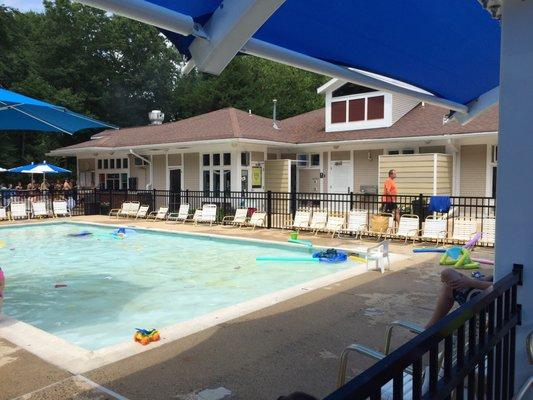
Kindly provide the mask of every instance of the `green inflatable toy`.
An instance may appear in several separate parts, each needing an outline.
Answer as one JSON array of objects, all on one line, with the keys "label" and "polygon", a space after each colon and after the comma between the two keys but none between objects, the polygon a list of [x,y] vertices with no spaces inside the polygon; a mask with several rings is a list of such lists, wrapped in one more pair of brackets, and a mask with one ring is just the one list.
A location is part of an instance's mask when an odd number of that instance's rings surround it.
[{"label": "green inflatable toy", "polygon": [[445,265],[452,266],[458,269],[475,269],[479,268],[479,263],[471,260],[469,250],[461,247],[454,246],[446,250],[444,254],[440,257],[440,265]]}]

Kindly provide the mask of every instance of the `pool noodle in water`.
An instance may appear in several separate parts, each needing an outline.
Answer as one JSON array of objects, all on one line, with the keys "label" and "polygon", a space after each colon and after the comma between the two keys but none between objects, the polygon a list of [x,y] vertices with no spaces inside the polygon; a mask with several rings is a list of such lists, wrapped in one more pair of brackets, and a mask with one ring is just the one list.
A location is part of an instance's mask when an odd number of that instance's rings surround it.
[{"label": "pool noodle in water", "polygon": [[258,256],[257,258],[256,256],[256,261],[288,262],[319,262],[319,258],[307,257],[287,257],[265,256]]}]

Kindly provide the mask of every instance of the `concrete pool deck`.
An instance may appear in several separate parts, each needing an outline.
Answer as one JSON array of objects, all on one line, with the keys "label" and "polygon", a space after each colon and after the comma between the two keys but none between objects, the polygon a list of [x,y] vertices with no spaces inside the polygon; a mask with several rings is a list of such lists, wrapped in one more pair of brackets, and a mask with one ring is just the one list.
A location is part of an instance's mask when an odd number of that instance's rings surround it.
[{"label": "concrete pool deck", "polygon": [[[334,389],[339,354],[345,346],[355,341],[382,349],[385,325],[389,322],[399,318],[421,323],[427,320],[433,308],[439,283],[439,268],[436,254],[411,254],[412,246],[395,241],[390,251],[406,255],[404,260],[393,263],[391,270],[382,275],[378,272],[370,272],[305,293],[299,296],[226,322],[123,360],[86,372],[81,376],[74,375],[43,361],[26,351],[0,338],[0,399],[8,399],[27,394],[24,399],[103,398],[153,399],[203,399],[197,394],[202,390],[222,387],[232,392],[230,399],[273,399],[296,390],[302,390],[321,397]],[[248,237],[267,240],[286,241],[288,233],[277,230],[242,230],[219,227],[183,225],[122,220],[121,223],[134,226]],[[370,245],[376,241],[356,241],[349,239],[314,238],[309,234],[303,234],[304,239],[310,238],[316,245],[346,247]],[[372,363],[368,360],[354,356],[350,366],[350,375],[356,374]],[[73,221],[117,224],[105,216],[75,217]],[[492,258],[493,249],[479,249],[479,254],[486,258]],[[400,334],[397,343],[401,343],[409,335]]]}]

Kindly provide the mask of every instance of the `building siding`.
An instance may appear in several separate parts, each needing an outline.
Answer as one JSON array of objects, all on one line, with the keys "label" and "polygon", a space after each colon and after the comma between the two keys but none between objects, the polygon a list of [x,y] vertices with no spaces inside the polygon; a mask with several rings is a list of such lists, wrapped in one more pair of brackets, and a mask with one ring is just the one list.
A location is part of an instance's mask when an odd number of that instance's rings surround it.
[{"label": "building siding", "polygon": [[[360,192],[361,185],[372,185],[379,186],[379,156],[383,154],[383,150],[378,150],[368,150],[354,151],[354,192]],[[369,151],[371,155],[372,160],[367,159]]]},{"label": "building siding", "polygon": [[442,146],[423,146],[419,147],[419,153],[423,154],[430,153],[446,153],[445,147],[444,145]]},{"label": "building siding", "polygon": [[460,165],[460,196],[485,196],[486,192],[486,166],[487,148],[485,144],[481,145],[465,145],[461,146]]},{"label": "building siding", "polygon": [[437,158],[437,188],[436,195],[451,195],[453,190],[453,158],[451,155],[441,154],[436,154]]},{"label": "building siding", "polygon": [[299,192],[310,193],[320,192],[320,170],[316,168],[299,168]]},{"label": "building siding", "polygon": [[254,162],[263,162],[264,160],[264,152],[251,151],[251,161]]},{"label": "building siding", "polygon": [[182,164],[182,155],[180,154],[169,154],[168,157],[168,166],[181,166]]},{"label": "building siding", "polygon": [[331,154],[331,161],[349,161],[350,159],[350,151],[332,151]]},{"label": "building siding", "polygon": [[199,164],[199,153],[184,153],[183,156],[183,165],[184,163],[183,177],[184,189],[195,190],[200,190]]},{"label": "building siding", "polygon": [[153,178],[154,182],[153,183],[153,188],[160,190],[166,190],[166,155],[154,155],[152,158]]},{"label": "building siding", "polygon": [[78,159],[78,172],[93,171],[95,171],[96,162],[94,158],[89,158],[91,159]]},{"label": "building siding", "polygon": [[269,191],[278,192],[289,192],[289,180],[290,161],[285,159],[280,160],[267,160],[265,163],[265,190]]},{"label": "building siding", "polygon": [[[433,154],[416,154],[414,155],[383,155],[379,157],[379,192],[383,191],[382,187],[390,169],[395,169],[397,173],[396,181],[399,194],[417,194],[421,193],[427,195],[436,194],[434,190],[434,173],[435,163]],[[437,193],[444,194],[451,194],[451,176],[452,172],[450,155],[436,155],[442,157],[442,162],[437,161],[437,184],[440,188],[439,177],[441,177],[442,189],[437,188]],[[443,166],[443,171],[438,171],[439,165]]]},{"label": "building siding", "polygon": [[323,181],[323,186],[322,186],[325,190],[326,193],[328,190],[327,188],[329,187],[328,184],[329,158],[328,152],[323,152],[322,159],[322,171],[324,176]]},{"label": "building siding", "polygon": [[393,124],[415,107],[420,101],[412,97],[399,94],[392,94],[392,124]]}]

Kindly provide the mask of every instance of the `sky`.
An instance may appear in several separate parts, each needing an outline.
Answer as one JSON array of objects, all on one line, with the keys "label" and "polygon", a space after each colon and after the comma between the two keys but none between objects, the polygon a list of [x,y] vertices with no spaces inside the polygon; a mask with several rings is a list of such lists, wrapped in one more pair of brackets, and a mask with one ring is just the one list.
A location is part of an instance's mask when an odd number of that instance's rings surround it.
[{"label": "sky", "polygon": [[16,8],[22,11],[30,11],[28,10],[37,11],[43,11],[42,0],[0,0],[0,4],[10,7]]}]

